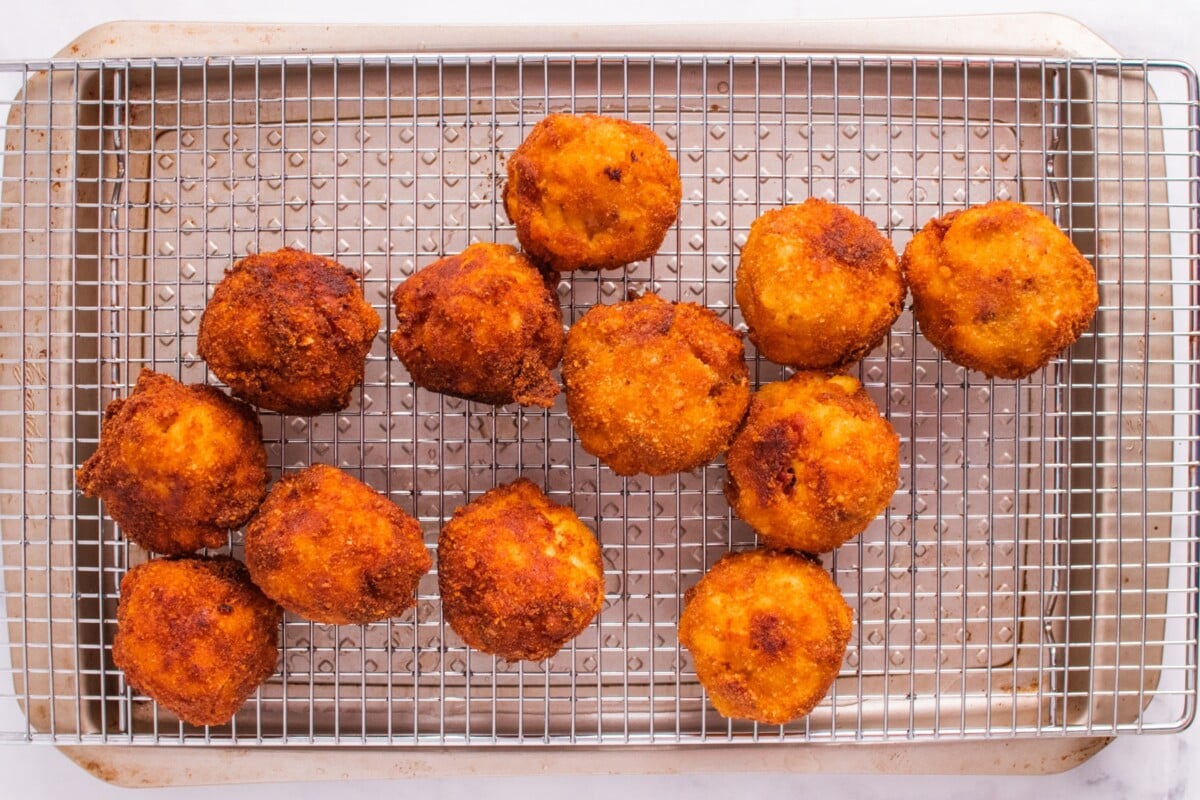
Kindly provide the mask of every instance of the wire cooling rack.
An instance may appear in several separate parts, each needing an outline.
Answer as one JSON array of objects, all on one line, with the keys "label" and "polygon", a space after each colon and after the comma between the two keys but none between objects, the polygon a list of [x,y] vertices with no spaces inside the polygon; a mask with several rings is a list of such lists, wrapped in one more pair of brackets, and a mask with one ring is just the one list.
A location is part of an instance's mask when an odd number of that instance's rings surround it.
[{"label": "wire cooling rack", "polygon": [[[1179,730],[1194,717],[1197,685],[1197,387],[1198,119],[1196,74],[1169,62],[691,54],[529,55],[144,59],[0,64],[25,90],[7,106],[0,223],[0,551],[7,641],[0,664],[0,739],[90,743],[591,744],[905,740]],[[542,663],[507,663],[468,649],[443,621],[433,573],[421,583],[416,612],[368,626],[328,626],[286,617],[279,670],[226,726],[193,729],[130,688],[110,659],[120,576],[144,557],[75,486],[72,472],[95,448],[104,405],[126,394],[146,366],[189,382],[216,382],[195,352],[199,318],[222,272],[243,254],[291,245],[334,257],[361,273],[365,296],[390,323],[392,290],[417,268],[477,241],[515,241],[500,200],[506,156],[548,111],[616,114],[653,127],[679,160],[684,187],[681,214],[656,257],[619,272],[570,274],[558,286],[566,320],[637,290],[702,304],[744,330],[732,293],[739,248],[761,212],[814,195],[845,204],[876,222],[900,250],[928,219],[971,204],[1010,197],[1043,209],[1068,232],[1099,272],[1101,305],[1092,329],[1067,353],[1025,381],[987,380],[941,359],[905,312],[885,343],[854,369],[901,437],[901,485],[889,509],[853,542],[824,559],[855,612],[854,636],[833,691],[810,717],[782,727],[723,720],[709,707],[675,631],[682,595],[724,551],[753,546],[753,532],[732,516],[722,495],[723,461],[681,476],[618,478],[577,446],[562,400],[549,411],[473,404],[415,388],[379,333],[369,356],[365,383],[346,412],[311,418],[261,414],[274,475],[322,461],[357,475],[421,519],[429,547],[456,506],[522,474],[577,511],[603,543],[607,598],[599,618],[560,654]],[[748,348],[756,386],[787,375]]]}]

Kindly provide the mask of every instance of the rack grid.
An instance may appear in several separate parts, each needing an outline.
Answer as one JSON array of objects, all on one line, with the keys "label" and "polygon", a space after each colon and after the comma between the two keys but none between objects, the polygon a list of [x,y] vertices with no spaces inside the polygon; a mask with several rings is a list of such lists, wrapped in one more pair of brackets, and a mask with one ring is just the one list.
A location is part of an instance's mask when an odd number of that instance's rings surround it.
[{"label": "rack grid", "polygon": [[[570,745],[886,741],[1170,731],[1187,726],[1195,713],[1197,649],[1198,292],[1200,136],[1196,73],[1181,63],[1112,60],[658,53],[531,54],[171,58],[0,63],[25,89],[7,107],[0,219],[0,549],[8,648],[0,650],[0,700],[22,710],[0,726],[0,740],[131,744]],[[415,388],[387,348],[391,291],[417,268],[477,241],[516,242],[500,201],[506,155],[550,111],[605,112],[651,126],[679,160],[684,188],[680,217],[656,256],[622,271],[565,275],[558,289],[568,324],[592,306],[646,290],[706,306],[744,331],[732,294],[739,249],[759,213],[813,196],[844,204],[874,221],[900,250],[928,219],[997,197],[1045,209],[1097,268],[1102,303],[1093,326],[1071,350],[1025,381],[988,380],[940,358],[906,311],[883,344],[853,369],[901,436],[901,485],[885,515],[825,560],[857,619],[844,666],[829,696],[808,718],[780,727],[724,720],[709,707],[675,631],[682,595],[724,551],[754,546],[754,532],[731,515],[722,493],[723,461],[680,476],[618,478],[578,446],[561,400],[549,411],[478,405]],[[350,471],[420,519],[430,548],[455,507],[522,474],[577,511],[603,544],[607,602],[591,628],[547,662],[510,664],[468,649],[443,621],[433,573],[421,582],[416,612],[367,626],[331,626],[285,617],[279,670],[225,727],[189,727],[126,685],[110,656],[120,576],[145,557],[74,485],[74,471],[95,448],[104,405],[127,394],[144,367],[190,382],[216,382],[195,352],[199,320],[214,285],[237,257],[289,245],[333,257],[361,273],[365,296],[386,322],[368,357],[366,380],[346,412],[310,418],[261,413],[273,475],[322,461]],[[787,377],[747,345],[755,386]],[[224,550],[240,554],[240,532]]]}]

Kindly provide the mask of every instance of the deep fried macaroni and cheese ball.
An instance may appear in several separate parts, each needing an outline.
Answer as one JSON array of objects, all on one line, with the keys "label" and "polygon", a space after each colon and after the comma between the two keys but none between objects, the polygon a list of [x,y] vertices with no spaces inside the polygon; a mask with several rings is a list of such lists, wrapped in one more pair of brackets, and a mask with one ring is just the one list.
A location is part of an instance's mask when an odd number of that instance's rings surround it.
[{"label": "deep fried macaroni and cheese ball", "polygon": [[634,300],[591,308],[568,332],[563,368],[568,412],[582,447],[620,475],[662,475],[694,469],[709,462],[725,450],[746,411],[750,395],[749,376],[740,335],[710,311],[692,303],[670,303],[649,292]]},{"label": "deep fried macaroni and cheese ball", "polygon": [[742,251],[736,278],[736,299],[748,327],[748,336],[762,354],[771,361],[803,369],[839,368],[862,358],[880,343],[902,311],[905,289],[895,251],[872,222],[844,207],[811,198],[804,203],[766,212],[753,223]]},{"label": "deep fried macaroni and cheese ball", "polygon": [[366,356],[381,324],[378,313],[365,301],[355,273],[330,259],[288,247],[277,251],[252,255],[238,261],[218,284],[201,319],[197,351],[218,378],[228,385],[234,394],[262,408],[286,414],[311,415],[335,412],[348,407],[353,388],[363,381]]},{"label": "deep fried macaroni and cheese ball", "polygon": [[86,496],[102,498],[105,510],[127,537],[147,550],[164,554],[182,554],[226,544],[228,531],[246,522],[265,497],[269,477],[259,418],[249,406],[208,385],[184,385],[165,375],[143,369],[131,396],[112,401],[105,410],[99,447],[77,472],[77,484]]},{"label": "deep fried macaroni and cheese ball", "polygon": [[380,493],[346,473],[328,465],[316,464],[279,481],[247,528],[244,541],[246,562],[255,584],[288,611],[318,622],[336,624],[361,624],[396,616],[417,603],[414,597],[419,579],[433,567],[419,523]]},{"label": "deep fried macaroni and cheese ball", "polygon": [[801,371],[786,381],[769,384],[754,394],[746,423],[730,447],[726,460],[728,472],[726,495],[735,513],[755,530],[769,546],[809,552],[829,552],[863,531],[888,506],[899,482],[899,438],[858,381],[850,376]]},{"label": "deep fried macaroni and cheese ball", "polygon": [[438,545],[438,577],[445,618],[455,632],[470,646],[510,661],[547,659],[583,631],[600,611],[604,595],[601,549],[592,531],[582,523],[571,508],[551,502],[540,489],[528,480],[523,479],[493,489],[456,511],[441,533]]},{"label": "deep fried macaroni and cheese ball", "polygon": [[482,403],[550,407],[561,389],[551,373],[562,358],[564,337],[561,312],[555,292],[558,274],[540,271],[527,257],[511,246],[478,242],[457,255],[445,257],[419,270],[396,289],[393,296],[398,321],[391,338],[391,347],[418,386]]},{"label": "deep fried macaroni and cheese ball", "polygon": [[993,377],[1020,379],[1046,365],[1054,356],[1075,342],[1090,325],[1099,303],[1096,271],[1061,230],[1041,212],[1017,202],[997,201],[932,219],[907,245],[901,263],[913,296],[913,312],[924,336],[951,361]]},{"label": "deep fried macaroni and cheese ball", "polygon": [[283,612],[254,586],[244,566],[227,556],[208,558],[157,559],[132,568],[121,581],[116,634],[112,645],[113,662],[124,671],[127,682],[188,722],[195,725],[218,725],[228,722],[251,694],[275,671],[278,655],[278,631]]},{"label": "deep fried macaroni and cheese ball", "polygon": [[692,656],[696,674],[716,710],[725,717],[748,719],[767,724],[782,724],[808,714],[828,692],[841,667],[852,630],[853,615],[835,583],[821,566],[791,552],[763,549],[726,555],[685,595],[686,605],[679,620],[679,640]]},{"label": "deep fried macaroni and cheese ball", "polygon": [[551,114],[538,123],[508,160],[503,202],[523,248],[538,260],[559,271],[617,268],[655,254],[678,214],[682,189],[679,167],[660,138],[648,127],[621,119],[593,114]]}]

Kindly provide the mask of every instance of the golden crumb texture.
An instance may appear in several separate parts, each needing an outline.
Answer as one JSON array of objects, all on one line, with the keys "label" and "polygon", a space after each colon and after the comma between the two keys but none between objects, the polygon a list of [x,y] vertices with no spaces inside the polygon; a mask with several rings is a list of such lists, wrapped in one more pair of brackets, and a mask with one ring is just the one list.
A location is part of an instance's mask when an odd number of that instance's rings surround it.
[{"label": "golden crumb texture", "polygon": [[111,649],[115,664],[124,671],[128,683],[193,725],[220,725],[229,721],[245,701],[276,670],[281,609],[254,586],[244,566],[227,556],[209,558],[191,557],[153,560],[132,568],[121,581],[117,632]]},{"label": "golden crumb texture", "polygon": [[548,658],[581,633],[600,611],[605,596],[601,549],[593,533],[569,507],[551,502],[537,485],[523,478],[495,488],[457,510],[441,531],[438,546],[438,578],[445,618],[452,628],[469,646],[509,661],[523,660],[536,661]]},{"label": "golden crumb texture", "polygon": [[761,354],[772,361],[802,369],[835,369],[858,361],[880,344],[902,311],[906,291],[894,248],[871,221],[840,205],[810,198],[801,204],[768,211],[753,223],[741,253],[736,279],[736,299],[748,327],[748,335]]},{"label": "golden crumb texture", "polygon": [[131,396],[112,401],[105,410],[99,447],[76,473],[77,485],[85,495],[102,499],[105,511],[131,541],[152,552],[177,555],[226,544],[228,532],[247,521],[266,495],[268,475],[260,421],[252,408],[208,385],[185,385],[168,376],[143,369]]},{"label": "golden crumb texture", "polygon": [[798,372],[786,381],[769,384],[754,394],[746,423],[733,442],[727,456],[726,496],[735,513],[750,525],[771,546],[809,552],[829,552],[862,532],[889,504],[899,481],[899,437],[860,383],[849,375],[831,375],[821,372]]},{"label": "golden crumb texture", "polygon": [[794,553],[763,549],[725,555],[685,596],[686,604],[679,621],[679,641],[691,654],[696,674],[717,712],[728,718],[750,719],[765,724],[783,724],[808,714],[825,697],[841,669],[852,630],[853,615],[835,583],[820,565]]},{"label": "golden crumb texture", "polygon": [[345,472],[328,465],[316,464],[282,479],[273,488],[256,516],[247,527],[244,541],[246,564],[255,583],[286,610],[317,622],[333,624],[361,624],[398,616],[414,605],[418,581],[432,568],[432,559],[425,544],[419,523],[386,497]]},{"label": "golden crumb texture", "polygon": [[568,413],[582,447],[620,475],[644,474],[659,475],[691,470],[710,462],[725,450],[747,411],[750,395],[749,377],[741,336],[712,312],[696,304],[667,302],[651,292],[631,301],[592,307],[568,332],[563,367]]},{"label": "golden crumb texture", "polygon": [[913,311],[923,335],[951,361],[993,377],[1016,379],[1026,377],[1047,364],[1054,356],[1077,341],[1091,323],[1099,304],[1097,273],[1066,235],[1042,212],[1017,202],[998,201],[945,215],[926,224],[905,249],[901,264],[913,297]]},{"label": "golden crumb texture", "polygon": [[393,297],[397,323],[391,337],[391,347],[419,387],[479,402],[500,405],[516,402],[526,406],[550,407],[561,390],[552,373],[562,358],[564,343],[563,320],[556,293],[558,273],[541,270],[523,254],[507,244],[475,243],[459,254],[443,258],[419,270],[396,288]]},{"label": "golden crumb texture", "polygon": [[646,126],[618,118],[592,114],[551,114],[540,121],[508,159],[503,201],[522,247],[538,260],[559,271],[616,268],[655,255],[679,213],[682,187],[678,163],[658,136]]},{"label": "golden crumb texture", "polygon": [[353,388],[363,381],[366,356],[381,325],[379,314],[365,301],[356,273],[329,258],[285,247],[277,251],[250,255],[234,264],[216,288],[201,319],[197,351],[217,377],[229,386],[234,394],[263,409],[287,414],[312,415],[335,412],[349,406]]}]

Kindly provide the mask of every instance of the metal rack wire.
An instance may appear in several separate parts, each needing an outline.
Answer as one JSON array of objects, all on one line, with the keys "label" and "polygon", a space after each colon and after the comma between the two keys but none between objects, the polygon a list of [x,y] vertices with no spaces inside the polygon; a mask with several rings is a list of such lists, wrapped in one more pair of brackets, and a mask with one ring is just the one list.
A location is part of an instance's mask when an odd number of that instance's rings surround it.
[{"label": "metal rack wire", "polygon": [[[895,740],[1179,730],[1193,719],[1197,686],[1197,353],[1200,139],[1196,73],[1178,63],[930,57],[532,53],[519,55],[149,59],[0,64],[26,88],[8,107],[0,213],[0,554],[8,646],[0,652],[0,701],[21,711],[0,718],[0,739],[66,742],[280,744],[659,744]],[[620,273],[569,275],[558,287],[567,320],[640,289],[704,305],[741,327],[732,292],[738,251],[752,220],[767,209],[815,195],[848,205],[876,222],[900,250],[926,220],[970,204],[1011,197],[1044,209],[1071,235],[1099,272],[1102,305],[1092,329],[1071,351],[1025,381],[988,380],[940,359],[905,312],[886,343],[855,369],[902,439],[902,484],[885,516],[825,561],[855,610],[856,627],[841,674],[827,700],[808,718],[779,728],[722,720],[709,706],[674,632],[682,594],[725,550],[753,545],[753,532],[731,516],[722,494],[722,462],[679,476],[618,478],[578,447],[561,401],[549,411],[477,405],[414,388],[381,333],[369,356],[366,381],[347,412],[310,419],[261,414],[274,473],[324,461],[351,471],[421,519],[429,543],[455,508],[497,484],[524,474],[593,525],[604,549],[608,599],[596,623],[557,656],[541,664],[508,664],[468,649],[442,621],[434,575],[422,582],[417,612],[369,626],[328,626],[286,618],[279,671],[226,727],[191,729],[129,688],[109,657],[120,576],[146,555],[126,543],[98,505],[76,493],[72,472],[96,446],[102,409],[150,367],[189,382],[215,381],[194,353],[200,315],[223,270],[245,253],[291,245],[332,256],[362,273],[366,298],[389,320],[391,290],[418,267],[476,241],[515,241],[499,200],[506,156],[549,110],[613,113],[654,127],[679,159],[685,192],[679,221],[656,257]],[[750,352],[756,386],[786,374]]]}]

